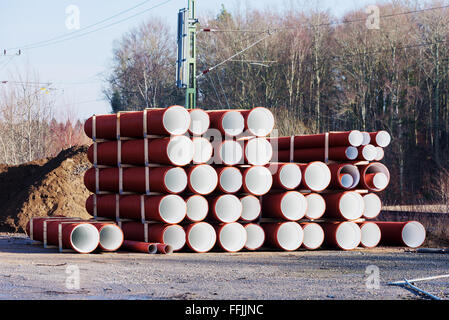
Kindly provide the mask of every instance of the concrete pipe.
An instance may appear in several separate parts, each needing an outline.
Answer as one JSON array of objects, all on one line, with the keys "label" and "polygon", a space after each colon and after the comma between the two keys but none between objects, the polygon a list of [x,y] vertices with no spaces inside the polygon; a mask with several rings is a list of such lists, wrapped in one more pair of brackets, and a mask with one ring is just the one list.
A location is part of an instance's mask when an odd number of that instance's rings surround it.
[{"label": "concrete pipe", "polygon": [[360,181],[360,173],[358,169],[355,165],[349,164],[328,164],[329,168],[331,172],[331,181],[330,186],[336,189],[340,189],[349,190],[356,188]]},{"label": "concrete pipe", "polygon": [[186,233],[186,241],[188,246],[192,251],[200,253],[204,253],[208,252],[215,246],[217,238],[216,232],[214,228],[208,223],[204,222],[200,222],[198,223],[192,224],[185,227]]},{"label": "concrete pipe", "polygon": [[389,184],[390,180],[390,173],[387,167],[379,162],[374,162],[367,165],[358,166],[361,176],[359,187],[362,189],[367,189],[374,192],[380,192],[386,189]]},{"label": "concrete pipe", "polygon": [[238,168],[234,167],[221,167],[216,169],[218,176],[218,187],[221,192],[231,194],[238,192],[242,188],[243,182],[243,177],[241,172]]},{"label": "concrete pipe", "polygon": [[209,210],[208,219],[212,219],[210,220],[221,223],[232,223],[238,221],[241,217],[243,209],[242,203],[239,198],[234,195],[221,195],[217,196],[213,196],[208,198],[209,204]]},{"label": "concrete pipe", "polygon": [[207,195],[213,192],[217,188],[218,182],[218,176],[216,170],[212,166],[203,164],[205,165],[197,165],[186,169],[188,177],[188,187],[191,192],[197,194],[203,195]]},{"label": "concrete pipe", "polygon": [[426,231],[423,225],[416,221],[411,221],[409,222],[375,222],[381,230],[382,235],[380,244],[388,246],[406,246],[412,248],[417,248],[421,246],[424,242],[426,238]]},{"label": "concrete pipe", "polygon": [[259,198],[256,197],[252,195],[248,195],[241,198],[240,199],[240,200],[242,204],[242,209],[241,220],[245,222],[251,222],[256,220],[259,219],[260,215],[261,215],[262,207]]},{"label": "concrete pipe", "polygon": [[187,211],[186,218],[192,222],[200,222],[206,219],[209,210],[209,206],[208,202],[206,198],[200,195],[193,195],[185,198],[186,203],[187,207]]},{"label": "concrete pipe", "polygon": [[302,244],[304,238],[304,234],[303,230],[299,224],[295,222],[284,222],[282,223],[262,223],[261,225],[265,232],[266,238],[265,245],[271,247],[277,248],[286,251],[294,251],[298,249]]},{"label": "concrete pipe", "polygon": [[371,193],[364,195],[363,198],[365,206],[363,217],[367,219],[373,219],[377,218],[380,214],[381,213],[382,205],[381,200],[377,194],[373,193]]},{"label": "concrete pipe", "polygon": [[371,143],[375,146],[381,147],[384,148],[390,145],[391,141],[391,136],[387,131],[383,131],[384,130],[381,131],[370,133],[371,139]]},{"label": "concrete pipe", "polygon": [[249,168],[243,167],[239,169],[242,171],[243,177],[243,186],[242,191],[253,195],[260,196],[267,194],[271,189],[273,182],[273,178],[271,173],[269,169],[265,167],[261,166],[254,166]]},{"label": "concrete pipe", "polygon": [[356,220],[362,217],[365,209],[363,197],[359,193],[350,191],[345,192],[331,193],[327,194],[323,194],[323,198],[325,199],[326,203],[326,211],[323,217],[330,218],[349,220]]},{"label": "concrete pipe", "polygon": [[266,138],[252,138],[244,141],[244,154],[245,164],[248,164],[256,166],[263,166],[269,163],[273,157],[273,148]]},{"label": "concrete pipe", "polygon": [[301,193],[294,191],[289,191],[285,193],[275,194],[266,194],[262,199],[263,217],[274,218],[290,221],[298,221],[302,219],[305,215],[307,210],[307,199]]},{"label": "concrete pipe", "polygon": [[326,189],[329,185],[331,181],[331,173],[329,167],[325,163],[321,162],[314,162],[307,164],[299,164],[302,174],[302,179],[301,184],[302,188],[316,192],[320,192]]},{"label": "concrete pipe", "polygon": [[[144,111],[121,113],[118,120],[118,114],[104,115],[95,116],[95,139],[118,140],[118,132],[121,137],[142,138],[145,136],[144,117],[146,113],[146,133],[150,135],[184,135],[188,130],[191,123],[191,118],[189,113],[183,106],[170,106],[172,107],[161,109],[148,109]],[[84,128],[86,135],[90,138],[94,138],[93,133],[93,116],[86,121]],[[118,131],[118,123],[121,125]]]},{"label": "concrete pipe", "polygon": [[320,219],[324,214],[326,210],[326,203],[324,199],[320,194],[315,193],[311,193],[309,194],[304,194],[305,197],[307,201],[307,210],[305,216],[307,219],[314,220]]},{"label": "concrete pipe", "polygon": [[[183,192],[187,186],[187,176],[185,170],[179,167],[161,167],[155,168],[133,167],[133,168],[123,168],[123,191],[129,192],[144,193],[148,191],[161,193],[171,193],[175,194]],[[120,178],[120,168],[106,168],[104,169],[99,169],[99,191],[102,191],[118,193],[120,188],[119,184]],[[96,194],[95,173],[95,167],[86,171],[84,178],[85,185],[89,191]],[[146,168],[148,171],[148,190],[146,180]]]},{"label": "concrete pipe", "polygon": [[250,110],[245,110],[241,111],[245,121],[245,130],[247,130],[250,135],[258,137],[265,137],[269,135],[273,131],[275,123],[274,117],[271,111],[266,108],[262,107],[257,107]]},{"label": "concrete pipe", "polygon": [[302,175],[300,167],[296,164],[290,163],[274,163],[276,164],[271,164],[266,167],[272,172],[273,176],[273,184],[272,188],[275,189],[293,190],[299,187],[302,179]]},{"label": "concrete pipe", "polygon": [[245,228],[239,223],[234,222],[234,223],[223,224],[214,226],[217,236],[217,241],[216,246],[220,249],[224,251],[233,253],[241,251],[244,248],[247,241],[247,233]]},{"label": "concrete pipe", "polygon": [[244,225],[247,235],[247,240],[245,244],[246,249],[251,251],[255,251],[261,248],[265,241],[265,233],[263,229],[260,225],[252,223]]},{"label": "concrete pipe", "polygon": [[362,222],[364,223],[359,223],[359,226],[361,230],[361,245],[365,248],[372,248],[376,247],[379,243],[381,239],[381,230],[377,224],[373,222]]},{"label": "concrete pipe", "polygon": [[352,222],[335,222],[331,223],[322,223],[320,224],[323,229],[325,233],[325,237],[324,244],[329,247],[338,248],[347,251],[356,249],[360,245],[361,239],[361,229],[356,223]]},{"label": "concrete pipe", "polygon": [[206,133],[210,126],[210,119],[208,113],[201,109],[193,109],[189,111],[191,119],[191,123],[189,129],[190,134],[194,136],[201,136]]},{"label": "concrete pipe", "polygon": [[245,119],[239,111],[233,110],[212,110],[207,112],[210,118],[210,128],[219,130],[221,134],[232,137],[241,135],[243,133],[245,126]]},{"label": "concrete pipe", "polygon": [[194,150],[193,157],[193,164],[203,164],[208,163],[211,159],[213,155],[213,147],[211,143],[210,143],[208,139],[200,137],[196,137],[192,138]]},{"label": "concrete pipe", "polygon": [[304,238],[302,246],[306,249],[309,250],[315,250],[319,248],[320,248],[324,241],[324,231],[322,227],[318,224],[316,223],[302,223],[300,224],[303,229],[304,233]]}]

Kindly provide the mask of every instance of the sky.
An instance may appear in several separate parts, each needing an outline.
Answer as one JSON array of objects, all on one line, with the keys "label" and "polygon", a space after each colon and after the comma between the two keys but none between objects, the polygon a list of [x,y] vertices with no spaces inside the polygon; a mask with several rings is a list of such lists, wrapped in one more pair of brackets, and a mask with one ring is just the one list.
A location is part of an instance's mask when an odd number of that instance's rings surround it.
[{"label": "sky", "polygon": [[[0,0],[0,86],[12,86],[12,83],[2,85],[1,81],[13,81],[30,73],[37,74],[40,83],[52,83],[48,92],[56,102],[57,113],[64,114],[65,110],[69,110],[83,120],[94,114],[110,113],[110,105],[104,98],[102,91],[105,85],[104,79],[107,75],[111,65],[114,40],[120,39],[123,34],[152,17],[158,17],[167,22],[175,29],[178,10],[187,6],[187,0],[44,0],[38,1],[26,0]],[[231,12],[234,8],[245,7],[263,9],[268,7],[281,10],[292,3],[304,6],[304,10],[315,9],[324,9],[339,17],[348,11],[365,7],[377,1],[372,0],[195,0],[199,17],[206,14],[218,14],[223,3]],[[77,12],[72,10],[74,5],[79,11],[79,30],[72,29],[74,20],[69,19]],[[60,41],[69,36],[75,39]],[[16,55],[20,47],[22,55]],[[7,48],[7,56],[2,54]],[[125,14],[117,15],[126,10]],[[83,29],[94,24],[91,28]]]}]

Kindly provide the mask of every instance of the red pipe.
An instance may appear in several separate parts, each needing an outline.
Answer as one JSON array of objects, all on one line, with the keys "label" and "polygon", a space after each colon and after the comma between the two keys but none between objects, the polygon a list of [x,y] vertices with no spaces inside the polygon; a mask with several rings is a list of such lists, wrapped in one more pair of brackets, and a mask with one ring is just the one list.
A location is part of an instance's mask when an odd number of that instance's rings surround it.
[{"label": "red pipe", "polygon": [[191,109],[189,111],[191,119],[191,123],[189,129],[189,133],[193,135],[194,136],[201,136],[206,133],[210,126],[210,119],[208,113],[201,109]]},{"label": "red pipe", "polygon": [[[184,191],[187,185],[187,176],[183,168],[175,167],[153,167],[149,168],[139,167],[123,168],[123,191],[141,193],[146,193],[147,191],[161,193],[172,193],[176,194]],[[107,168],[103,169],[99,169],[99,191],[102,191],[118,193],[120,188],[119,183],[119,168]],[[88,169],[84,176],[84,183],[88,190],[94,193],[96,192],[95,179],[95,168]],[[146,184],[146,168],[148,171],[148,191]]]},{"label": "red pipe", "polygon": [[371,137],[369,132],[362,132],[363,138],[362,146],[363,146],[367,145],[371,143]]},{"label": "red pipe", "polygon": [[260,196],[267,194],[271,189],[273,182],[273,178],[271,173],[269,169],[265,167],[261,166],[253,166],[251,167],[243,167],[239,169],[242,171],[243,179],[243,186],[242,191],[253,195]]},{"label": "red pipe", "polygon": [[193,158],[193,164],[205,164],[209,162],[212,158],[213,154],[213,147],[211,143],[210,143],[208,139],[201,137],[193,137],[192,139],[194,151]]},{"label": "red pipe", "polygon": [[365,204],[365,208],[363,217],[367,219],[374,219],[378,217],[381,212],[382,206],[381,200],[377,194],[373,193],[370,193],[363,196],[364,204]]},{"label": "red pipe", "polygon": [[192,224],[185,226],[186,238],[186,242],[188,246],[192,251],[200,253],[204,253],[208,252],[215,246],[217,238],[216,232],[214,228],[208,223],[204,222],[200,222],[198,223]]},{"label": "red pipe", "polygon": [[218,188],[220,192],[232,194],[238,192],[242,187],[243,182],[243,178],[242,174],[238,168],[234,167],[215,167],[218,175]]},{"label": "red pipe", "polygon": [[367,145],[358,147],[358,156],[356,159],[356,160],[365,161],[374,161],[377,156],[377,151],[376,147],[370,144]]},{"label": "red pipe", "polygon": [[388,146],[391,142],[391,135],[386,131],[385,131],[381,130],[383,131],[374,132],[370,133],[371,141],[371,145],[372,143],[375,147],[376,146],[384,148]]},{"label": "red pipe", "polygon": [[[145,111],[147,115],[146,120],[147,134],[152,135],[183,135],[189,129],[191,120],[188,112],[184,107],[178,106],[170,106],[172,107],[161,109],[148,109]],[[135,112],[121,113],[119,118],[120,124],[120,137],[144,138],[144,111]],[[117,129],[118,117],[116,113],[109,115],[100,115],[95,117],[96,135],[97,139],[117,140]],[[93,138],[92,130],[93,124],[93,116],[86,121],[84,128],[86,134],[89,138]]]},{"label": "red pipe", "polygon": [[250,110],[244,110],[240,111],[243,116],[245,120],[245,130],[247,130],[250,135],[258,137],[264,137],[270,135],[274,128],[275,122],[274,116],[271,111],[266,108],[262,107],[257,107]]},{"label": "red pipe", "polygon": [[239,198],[234,195],[221,195],[208,198],[209,204],[209,211],[208,218],[216,222],[223,223],[232,223],[238,221],[241,217],[243,209],[242,203]]},{"label": "red pipe", "polygon": [[411,221],[407,222],[375,222],[381,230],[382,236],[380,243],[383,245],[392,246],[405,246],[413,248],[417,248],[421,246],[424,242],[426,237],[426,231],[423,225],[416,221]]},{"label": "red pipe", "polygon": [[[361,132],[357,130],[345,132],[329,132],[329,147],[345,147],[350,146],[357,147],[361,145],[363,141],[363,136]],[[325,148],[325,138],[326,134],[315,134],[313,135],[299,135],[294,137],[293,140],[294,149]],[[274,143],[277,143],[279,150],[290,150],[291,142],[291,137],[280,137],[278,138],[270,138],[269,140]]]},{"label": "red pipe", "polygon": [[266,138],[253,138],[249,139],[242,140],[244,141],[244,158],[245,164],[266,166],[273,158],[273,148]]},{"label": "red pipe", "polygon": [[158,243],[148,243],[135,241],[125,240],[122,246],[122,249],[128,250],[133,252],[137,252],[153,254],[157,253],[166,254],[171,254],[173,251],[173,247],[169,245]]},{"label": "red pipe", "polygon": [[216,246],[220,249],[224,251],[233,253],[241,251],[245,246],[247,239],[247,234],[246,229],[239,223],[235,222],[226,224],[214,225],[217,236],[217,242]]},{"label": "red pipe", "polygon": [[194,222],[200,222],[206,219],[207,215],[209,211],[209,205],[207,199],[200,195],[194,195],[190,196],[184,197],[187,205],[187,213],[186,217],[189,221]]},{"label": "red pipe", "polygon": [[[148,139],[147,163],[153,163],[177,166],[184,166],[188,164],[193,160],[194,152],[194,148],[192,140],[184,136],[177,136],[158,139]],[[138,165],[145,165],[145,140],[141,139],[139,140],[133,140],[121,141],[121,164]],[[97,164],[101,165],[114,166],[118,166],[118,141],[108,141],[97,144]],[[88,150],[88,160],[94,165],[94,145],[91,145]]]},{"label": "red pipe", "polygon": [[380,161],[384,159],[385,155],[384,149],[381,147],[376,147],[376,156],[374,160],[376,161]]},{"label": "red pipe", "polygon": [[306,164],[299,164],[302,174],[301,187],[307,190],[310,190],[316,192],[320,192],[326,189],[329,185],[331,181],[331,173],[328,166],[322,162],[317,161]]},{"label": "red pipe", "polygon": [[[359,187],[362,189],[367,189],[374,192],[380,192],[386,189],[390,181],[390,174],[388,168],[384,165],[378,162],[374,162],[367,165],[358,166],[361,176]],[[375,177],[379,175],[379,179]],[[379,180],[376,181],[375,178]],[[376,186],[377,181],[378,185]]]},{"label": "red pipe", "polygon": [[358,223],[359,226],[361,230],[361,245],[365,248],[372,248],[376,247],[379,243],[382,237],[381,230],[377,224],[373,222],[364,222],[362,223]]},{"label": "red pipe", "polygon": [[186,171],[188,178],[188,189],[193,193],[203,195],[208,195],[214,191],[217,187],[218,183],[218,176],[216,170],[212,166],[203,164],[205,165],[197,165],[187,168]]},{"label": "red pipe", "polygon": [[255,251],[261,248],[263,245],[265,241],[265,232],[263,228],[258,224],[252,223],[251,223],[244,225],[244,226],[247,233],[247,240],[245,244],[246,249],[251,251]]},{"label": "red pipe", "polygon": [[322,195],[326,202],[326,211],[324,217],[329,218],[341,219],[346,220],[356,220],[362,217],[364,210],[364,202],[362,197],[359,193],[350,191],[345,192],[331,193]]},{"label": "red pipe", "polygon": [[[337,189],[350,190],[355,188],[359,184],[360,180],[360,173],[357,167],[351,164],[343,164],[338,163],[334,164],[328,164],[331,174],[331,180],[330,187]],[[344,184],[345,175],[349,175],[351,179],[347,180],[353,183]]]},{"label": "red pipe", "polygon": [[273,164],[267,165],[267,167],[273,175],[273,184],[272,188],[275,189],[293,190],[299,187],[302,179],[302,175],[301,170],[297,164],[293,163],[271,163]]},{"label": "red pipe", "polygon": [[290,221],[298,221],[302,219],[305,215],[307,210],[307,201],[305,197],[300,193],[295,191],[289,191],[285,193],[275,194],[266,194],[262,199],[263,217],[274,218]]},{"label": "red pipe", "polygon": [[242,204],[242,211],[241,220],[245,222],[251,222],[256,220],[260,217],[262,209],[261,203],[260,199],[255,196],[251,195],[248,195],[241,198],[240,199],[240,200]]},{"label": "red pipe", "polygon": [[152,243],[161,243],[173,246],[173,251],[179,251],[184,247],[186,240],[185,230],[180,225],[171,225],[155,223],[148,223],[144,224],[137,222],[123,222],[121,226],[125,236],[125,240],[129,240]]},{"label": "red pipe", "polygon": [[217,145],[215,149],[214,159],[214,163],[218,165],[223,165],[232,166],[240,164],[243,164],[244,160],[243,155],[244,151],[243,150],[243,141],[225,140]]},{"label": "red pipe", "polygon": [[245,121],[242,115],[239,111],[235,110],[213,110],[211,111],[206,111],[209,115],[210,119],[210,127],[219,130],[222,135],[231,136],[237,136],[243,133],[245,125]]},{"label": "red pipe", "polygon": [[[294,162],[303,162],[301,163],[316,161],[325,161],[325,148],[320,148],[298,149],[298,148],[294,150],[293,159]],[[354,147],[350,146],[348,147],[333,147],[329,148],[328,152],[328,160],[341,161],[352,161],[358,158],[358,150]],[[283,162],[290,162],[290,150],[283,150],[279,149],[278,154],[278,161]]]},{"label": "red pipe", "polygon": [[329,247],[338,248],[346,251],[353,250],[359,246],[361,239],[361,232],[360,228],[356,223],[352,222],[329,222],[325,223],[320,224],[324,231],[325,235],[324,244]]},{"label": "red pipe", "polygon": [[[176,224],[181,222],[186,217],[187,211],[187,206],[183,198],[177,195],[157,195],[153,196],[139,195],[127,195],[123,196],[113,194],[113,195],[96,195],[97,211],[97,216],[107,218],[114,219],[118,218],[123,219],[127,219],[163,222],[169,224]],[[91,195],[86,202],[86,210],[92,215],[94,215],[94,201],[95,195]],[[118,209],[116,204],[119,204]],[[144,215],[142,218],[142,212]]]},{"label": "red pipe", "polygon": [[302,246],[306,249],[309,250],[315,250],[319,248],[320,248],[324,241],[324,231],[320,225],[316,223],[311,223],[307,222],[309,223],[302,223],[300,224],[304,231],[304,238]]},{"label": "red pipe", "polygon": [[307,200],[308,206],[305,217],[312,220],[320,219],[324,214],[326,210],[326,203],[324,199],[320,194],[316,193],[312,193],[308,194],[304,194]]},{"label": "red pipe", "polygon": [[295,222],[283,222],[281,223],[262,223],[261,226],[265,231],[266,239],[265,244],[268,246],[280,249],[286,251],[294,251],[298,249],[302,244],[304,238],[304,234],[303,230],[299,224]]}]

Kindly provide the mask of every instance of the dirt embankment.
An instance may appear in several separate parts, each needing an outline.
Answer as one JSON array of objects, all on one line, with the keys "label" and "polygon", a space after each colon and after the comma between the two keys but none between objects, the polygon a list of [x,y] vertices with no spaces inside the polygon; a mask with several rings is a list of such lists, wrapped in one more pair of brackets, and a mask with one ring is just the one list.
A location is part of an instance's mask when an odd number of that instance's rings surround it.
[{"label": "dirt embankment", "polygon": [[85,201],[90,194],[85,187],[83,181],[84,172],[91,166],[86,156],[87,146],[74,147],[61,151],[59,155],[53,158],[39,160],[16,166],[10,166],[0,165],[0,231],[23,231],[27,223],[31,217],[61,215],[73,217],[92,218],[85,210]]}]

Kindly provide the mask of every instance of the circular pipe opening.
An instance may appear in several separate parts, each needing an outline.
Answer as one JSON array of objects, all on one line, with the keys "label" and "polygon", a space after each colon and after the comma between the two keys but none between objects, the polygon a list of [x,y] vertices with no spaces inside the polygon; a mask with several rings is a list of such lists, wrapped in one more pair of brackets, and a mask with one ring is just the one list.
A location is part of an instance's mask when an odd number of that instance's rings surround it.
[{"label": "circular pipe opening", "polygon": [[185,244],[186,240],[186,235],[184,230],[181,226],[177,225],[171,225],[166,227],[164,231],[163,238],[163,243],[172,246],[174,251],[177,251],[183,248]]},{"label": "circular pipe opening", "polygon": [[189,197],[186,202],[187,208],[187,216],[191,221],[195,222],[199,222],[204,220],[207,216],[209,209],[208,201],[203,196],[199,195],[196,195]]},{"label": "circular pipe opening", "polygon": [[240,112],[236,111],[230,111],[225,113],[222,119],[222,126],[225,133],[226,134],[230,136],[237,136],[241,134],[244,130],[245,125],[244,122],[244,118]]},{"label": "circular pipe opening", "polygon": [[151,254],[156,254],[158,250],[157,247],[157,245],[153,244],[149,244],[148,247],[148,253]]},{"label": "circular pipe opening", "polygon": [[216,233],[213,227],[209,224],[204,222],[200,222],[192,226],[189,231],[187,236],[188,240],[189,247],[195,252],[204,253],[210,251],[214,246],[216,242]]},{"label": "circular pipe opening", "polygon": [[253,221],[257,219],[258,219],[261,214],[261,206],[260,201],[257,197],[250,195],[241,198],[242,208],[242,212],[241,219],[245,221]]},{"label": "circular pipe opening", "polygon": [[194,135],[198,135],[198,136],[202,135],[209,129],[210,125],[210,118],[209,116],[204,110],[200,109],[195,109],[191,111],[190,110],[191,123],[189,129],[190,132]]},{"label": "circular pipe opening", "polygon": [[184,166],[188,164],[193,160],[194,154],[194,144],[191,139],[185,136],[177,136],[171,138],[167,148],[167,153],[168,157],[173,164],[177,166]]},{"label": "circular pipe opening", "polygon": [[212,166],[208,165],[199,165],[194,168],[191,172],[189,176],[189,182],[193,192],[197,193],[201,195],[206,195],[212,193],[216,188],[218,184],[218,176],[216,170]]},{"label": "circular pipe opening", "polygon": [[345,219],[350,220],[355,220],[361,218],[363,214],[364,210],[364,204],[363,197],[359,193],[355,192],[345,192],[340,198],[339,205],[339,209],[341,214]]},{"label": "circular pipe opening", "polygon": [[218,236],[220,244],[225,251],[232,252],[237,252],[243,249],[247,241],[247,233],[245,229],[241,224],[237,223],[231,223],[223,226],[220,231]]},{"label": "circular pipe opening", "polygon": [[193,138],[193,146],[194,150],[193,157],[193,163],[196,164],[201,164],[206,163],[212,158],[213,152],[213,147],[211,143],[206,138],[196,137],[197,138]]},{"label": "circular pipe opening", "polygon": [[317,194],[310,194],[306,196],[307,202],[308,204],[306,213],[306,217],[312,220],[318,219],[322,217],[324,215],[326,208],[326,203],[324,199],[321,195]]},{"label": "circular pipe opening", "polygon": [[285,194],[282,198],[280,206],[284,217],[288,220],[293,221],[298,221],[304,217],[307,209],[307,201],[305,197],[299,192],[292,191]]},{"label": "circular pipe opening", "polygon": [[365,184],[366,184],[375,191],[379,192],[383,190],[388,186],[390,179],[390,174],[388,168],[384,165],[380,163],[372,163],[366,167],[364,175],[365,179]]},{"label": "circular pipe opening", "polygon": [[247,118],[247,125],[249,132],[253,135],[263,137],[268,136],[272,131],[274,127],[275,123],[274,117],[271,111],[262,107],[258,107],[251,110]]},{"label": "circular pipe opening", "polygon": [[215,204],[215,208],[214,208],[216,216],[221,222],[226,223],[231,223],[235,222],[240,219],[242,213],[243,207],[241,202],[239,198],[233,195],[223,195],[218,198]]},{"label": "circular pipe opening", "polygon": [[277,239],[278,243],[283,250],[288,251],[295,251],[300,247],[302,243],[304,238],[304,234],[303,230],[299,224],[295,222],[287,222],[279,226],[277,233]]},{"label": "circular pipe opening", "polygon": [[294,164],[288,164],[284,165],[280,168],[279,177],[280,182],[286,189],[291,190],[295,189],[300,185],[302,177],[302,174],[300,169],[298,165]]},{"label": "circular pipe opening", "polygon": [[362,132],[363,138],[363,140],[362,145],[364,146],[370,144],[371,140],[371,137],[369,133],[367,132]]},{"label": "circular pipe opening", "polygon": [[351,146],[346,148],[345,154],[348,160],[355,160],[358,156],[359,153],[357,148]]},{"label": "circular pipe opening", "polygon": [[248,163],[252,165],[265,165],[269,163],[273,156],[273,150],[272,146],[267,139],[263,138],[253,138],[247,142],[245,149],[245,156]]},{"label": "circular pipe opening", "polygon": [[241,144],[241,143],[235,141],[229,140],[223,142],[220,146],[219,151],[219,158],[218,162],[222,162],[216,164],[223,164],[232,166],[235,165],[242,163],[243,157],[243,150]]},{"label": "circular pipe opening", "polygon": [[376,247],[379,243],[381,239],[381,231],[377,224],[372,222],[369,222],[365,223],[360,227],[361,231],[361,243],[363,247],[368,248],[372,248]]},{"label": "circular pipe opening", "polygon": [[159,208],[160,215],[164,222],[170,224],[176,224],[181,222],[185,217],[187,213],[187,207],[186,203],[183,198],[177,195],[167,195],[160,201]]},{"label": "circular pipe opening", "polygon": [[354,130],[349,133],[348,139],[351,146],[356,147],[361,146],[364,140],[363,133],[357,130]]},{"label": "circular pipe opening", "polygon": [[364,214],[363,216],[368,219],[373,219],[379,216],[380,212],[381,212],[382,206],[381,200],[378,195],[374,194],[375,193],[371,193],[364,196],[363,197],[364,202],[365,206]]},{"label": "circular pipe opening", "polygon": [[98,229],[94,226],[90,224],[84,223],[85,224],[80,224],[75,227],[72,231],[70,238],[71,243],[74,250],[80,253],[89,253],[95,250],[99,246],[100,237]]},{"label": "circular pipe opening", "polygon": [[337,243],[341,249],[346,250],[352,250],[358,247],[361,241],[361,229],[356,223],[352,222],[342,222],[338,227],[335,235]]},{"label": "circular pipe opening", "polygon": [[249,224],[245,226],[245,227],[247,235],[247,240],[245,246],[246,249],[251,250],[253,251],[258,249],[262,246],[265,241],[265,233],[262,227],[256,224]]},{"label": "circular pipe opening", "polygon": [[349,189],[353,186],[354,182],[354,181],[353,177],[349,174],[341,174],[340,179],[340,181],[342,185],[345,189]]},{"label": "circular pipe opening", "polygon": [[[352,189],[356,187],[359,184],[360,180],[360,173],[357,167],[353,165],[345,165],[341,168],[340,173],[341,174],[349,174],[352,178],[352,184],[347,183],[347,189]],[[344,185],[342,180],[342,184],[345,188],[346,182]]]},{"label": "circular pipe opening", "polygon": [[304,176],[304,180],[307,186],[313,191],[317,192],[322,191],[328,187],[330,183],[331,179],[331,173],[328,167],[325,163],[321,162],[314,162],[309,164],[305,170]]},{"label": "circular pipe opening", "polygon": [[240,190],[242,186],[243,182],[243,178],[241,173],[240,170],[234,167],[228,167],[230,168],[225,168],[220,175],[219,179],[219,183],[222,190],[227,193],[234,193]]},{"label": "circular pipe opening", "polygon": [[244,178],[244,182],[248,192],[254,195],[260,196],[265,194],[269,192],[272,186],[273,180],[270,170],[268,168],[260,166],[256,166],[249,169],[246,174]]},{"label": "circular pipe opening", "polygon": [[376,135],[376,144],[380,147],[384,148],[388,146],[391,142],[391,135],[386,131],[379,131]]},{"label": "circular pipe opening", "polygon": [[424,243],[426,236],[426,231],[424,227],[421,223],[414,221],[407,223],[402,230],[402,238],[405,245],[411,248],[415,248],[419,247]]},{"label": "circular pipe opening", "polygon": [[376,156],[374,160],[376,161],[380,161],[385,157],[385,153],[383,148],[381,147],[376,147]]},{"label": "circular pipe opening", "polygon": [[118,250],[121,246],[124,240],[124,235],[122,231],[117,225],[111,225],[106,225],[102,227],[99,233],[100,237],[100,245],[103,250],[110,251],[114,251]]},{"label": "circular pipe opening", "polygon": [[377,149],[373,145],[367,144],[369,145],[364,146],[362,150],[362,157],[367,161],[372,161],[376,158],[377,154]]},{"label": "circular pipe opening", "polygon": [[303,225],[304,236],[303,245],[306,248],[310,250],[315,250],[319,248],[323,244],[324,240],[324,231],[320,225],[315,223],[309,223]]},{"label": "circular pipe opening", "polygon": [[172,135],[182,135],[187,132],[190,126],[191,122],[191,118],[189,113],[184,107],[178,106],[173,106],[166,109],[163,116],[163,125],[167,132]]},{"label": "circular pipe opening", "polygon": [[164,178],[164,183],[169,192],[175,193],[179,193],[185,190],[185,189],[187,185],[187,175],[184,169],[178,167],[176,168],[172,168],[167,171]]}]

